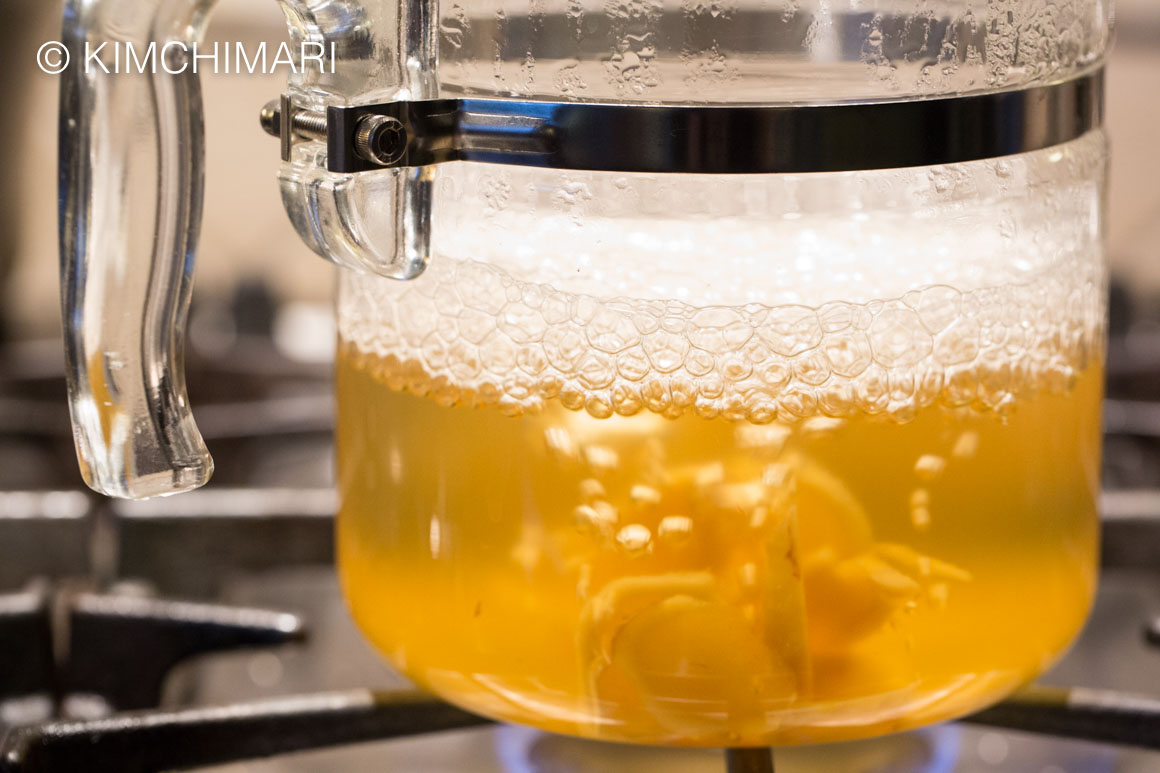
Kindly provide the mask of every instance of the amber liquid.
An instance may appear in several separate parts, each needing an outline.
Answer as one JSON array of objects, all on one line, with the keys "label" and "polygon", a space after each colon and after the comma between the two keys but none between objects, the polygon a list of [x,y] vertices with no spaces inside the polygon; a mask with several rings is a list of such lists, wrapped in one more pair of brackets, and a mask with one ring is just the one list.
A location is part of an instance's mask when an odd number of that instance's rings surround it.
[{"label": "amber liquid", "polygon": [[340,512],[338,536],[340,572],[352,613],[370,640],[409,678],[460,705],[489,716],[571,734],[644,743],[724,746],[809,743],[871,736],[956,717],[992,702],[1041,673],[1058,658],[1084,622],[1096,581],[1101,370],[1090,367],[1065,394],[1042,390],[1019,399],[1006,414],[931,405],[906,424],[869,416],[765,425],[648,414],[600,419],[550,403],[541,413],[510,418],[494,407],[445,407],[430,397],[390,389],[378,375],[390,366],[347,349],[338,361]]}]

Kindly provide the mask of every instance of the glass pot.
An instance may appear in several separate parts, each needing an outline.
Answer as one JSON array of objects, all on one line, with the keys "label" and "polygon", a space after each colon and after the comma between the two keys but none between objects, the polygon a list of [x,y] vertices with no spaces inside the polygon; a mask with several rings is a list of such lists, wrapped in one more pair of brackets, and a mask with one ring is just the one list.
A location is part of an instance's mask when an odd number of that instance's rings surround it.
[{"label": "glass pot", "polygon": [[[338,566],[352,614],[377,649],[414,681],[475,712],[566,733],[641,743],[729,746],[808,743],[875,735],[959,716],[996,700],[1052,665],[1082,625],[1095,587],[1104,318],[1103,216],[1105,160],[1100,69],[1111,11],[1103,0],[625,0],[444,0],[282,0],[293,43],[320,44],[326,66],[297,73],[262,122],[282,139],[281,193],[294,226],[316,252],[339,264]],[[201,120],[196,75],[70,75],[62,95],[62,270],[72,406],[82,470],[93,487],[118,497],[169,494],[204,483],[212,468],[185,401],[180,352],[201,199]],[[105,39],[191,42],[200,36],[212,2],[72,0],[65,33],[74,51]],[[124,126],[112,119],[130,110],[157,119]]]}]

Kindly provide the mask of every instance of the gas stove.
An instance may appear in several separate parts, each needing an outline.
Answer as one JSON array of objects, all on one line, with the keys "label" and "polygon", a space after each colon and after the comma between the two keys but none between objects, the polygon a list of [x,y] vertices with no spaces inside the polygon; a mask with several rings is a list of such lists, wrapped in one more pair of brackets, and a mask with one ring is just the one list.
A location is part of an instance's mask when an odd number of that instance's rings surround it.
[{"label": "gas stove", "polygon": [[[769,752],[638,748],[569,739],[519,727],[499,726],[416,692],[378,660],[347,618],[331,567],[334,497],[330,477],[331,400],[328,368],[288,360],[264,335],[242,336],[228,352],[191,365],[191,390],[200,408],[198,418],[224,473],[206,490],[178,498],[118,503],[90,495],[75,485],[57,342],[9,347],[0,356],[0,741],[0,772],[210,770],[234,773],[325,770],[476,771],[770,771],[774,764]],[[777,752],[777,771],[1091,773],[1160,770],[1160,729],[1160,336],[1116,335],[1109,352],[1102,584],[1096,607],[1081,641],[1041,683],[966,721],[865,742]]]}]

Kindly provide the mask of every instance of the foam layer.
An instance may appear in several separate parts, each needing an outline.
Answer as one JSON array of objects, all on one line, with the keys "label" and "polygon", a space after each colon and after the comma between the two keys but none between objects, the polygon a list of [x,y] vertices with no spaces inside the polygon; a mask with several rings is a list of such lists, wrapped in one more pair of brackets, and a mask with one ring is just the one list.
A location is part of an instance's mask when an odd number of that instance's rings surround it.
[{"label": "foam layer", "polygon": [[1077,255],[1026,283],[962,292],[945,285],[926,286],[894,299],[859,304],[832,302],[816,308],[798,305],[693,306],[676,301],[602,299],[517,280],[499,268],[472,261],[440,260],[421,281],[406,285],[351,275],[344,278],[341,335],[391,387],[431,395],[443,403],[496,404],[511,415],[536,410],[549,399],[600,418],[649,410],[672,418],[692,411],[705,418],[720,416],[762,424],[821,415],[886,414],[903,421],[932,403],[1003,411],[1021,395],[1043,389],[1064,390],[1100,349],[1103,331],[1103,278],[1097,262]]},{"label": "foam layer", "polygon": [[434,230],[436,253],[426,274],[409,284],[344,272],[340,305],[340,335],[386,383],[449,403],[493,404],[512,414],[534,411],[550,399],[600,418],[649,411],[673,417],[688,413],[764,423],[823,415],[884,414],[903,422],[934,402],[1002,413],[1027,393],[1064,390],[1101,350],[1105,316],[1100,207],[1104,144],[1098,132],[1064,146],[1024,156],[946,167],[840,174],[730,178],[559,173],[462,163],[440,171]]}]

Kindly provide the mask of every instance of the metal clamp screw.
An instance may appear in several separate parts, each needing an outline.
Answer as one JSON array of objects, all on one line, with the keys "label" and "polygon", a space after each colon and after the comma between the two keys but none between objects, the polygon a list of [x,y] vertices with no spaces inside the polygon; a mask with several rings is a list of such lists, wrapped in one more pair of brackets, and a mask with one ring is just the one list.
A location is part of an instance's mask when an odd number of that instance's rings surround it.
[{"label": "metal clamp screw", "polygon": [[264,106],[260,114],[260,122],[264,132],[281,139],[281,157],[283,161],[289,161],[292,147],[297,138],[301,138],[326,141],[327,135],[327,118],[324,114],[306,110],[296,109],[289,97],[284,95],[278,100],[273,100]]},{"label": "metal clamp screw", "polygon": [[355,153],[364,160],[388,166],[396,164],[405,156],[408,146],[408,136],[406,128],[402,122],[393,117],[381,115],[366,115],[358,122],[355,137]]}]

